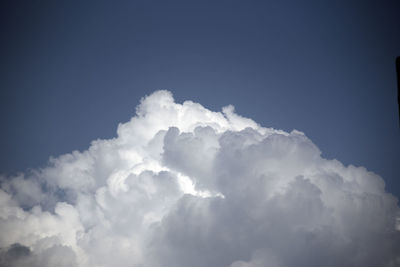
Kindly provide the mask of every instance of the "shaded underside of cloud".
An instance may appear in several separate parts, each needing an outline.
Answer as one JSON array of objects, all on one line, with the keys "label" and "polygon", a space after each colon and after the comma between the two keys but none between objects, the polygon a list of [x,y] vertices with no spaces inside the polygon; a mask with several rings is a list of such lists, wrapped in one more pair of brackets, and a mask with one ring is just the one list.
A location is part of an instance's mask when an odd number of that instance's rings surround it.
[{"label": "shaded underside of cloud", "polygon": [[194,102],[175,103],[171,93],[167,91],[158,91],[142,99],[131,121],[118,125],[117,136],[112,140],[94,140],[87,151],[75,152],[50,159],[47,167],[12,176],[2,176],[0,194],[0,266],[126,266],[223,267],[350,266],[398,266],[400,262],[400,235],[395,222],[400,214],[397,199],[385,191],[384,179],[362,167],[345,166],[338,161],[322,159],[320,150],[301,132],[295,130],[290,133],[265,127],[235,113],[233,106],[224,107],[221,112],[213,112]]}]

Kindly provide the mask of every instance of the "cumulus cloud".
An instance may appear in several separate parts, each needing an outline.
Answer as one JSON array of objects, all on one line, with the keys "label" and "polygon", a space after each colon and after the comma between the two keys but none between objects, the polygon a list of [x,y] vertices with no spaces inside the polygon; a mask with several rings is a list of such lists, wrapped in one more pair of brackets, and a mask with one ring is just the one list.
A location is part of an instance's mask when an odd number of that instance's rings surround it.
[{"label": "cumulus cloud", "polygon": [[241,267],[336,266],[398,266],[400,262],[400,233],[398,229],[399,208],[395,197],[386,192],[383,179],[363,167],[345,166],[338,161],[322,159],[320,150],[300,131],[287,132],[264,127],[235,113],[233,106],[224,107],[221,112],[213,112],[194,102],[175,103],[171,93],[167,91],[158,91],[142,99],[131,121],[118,125],[117,135],[114,139],[93,141],[88,150],[81,152],[76,151],[50,160],[47,167],[10,177],[5,175],[0,178],[0,266],[108,266]]}]

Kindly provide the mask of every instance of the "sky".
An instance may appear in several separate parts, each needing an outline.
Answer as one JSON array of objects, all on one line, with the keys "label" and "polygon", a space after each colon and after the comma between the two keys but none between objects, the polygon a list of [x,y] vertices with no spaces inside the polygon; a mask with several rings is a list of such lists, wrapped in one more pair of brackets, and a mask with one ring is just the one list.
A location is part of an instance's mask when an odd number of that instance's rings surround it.
[{"label": "sky", "polygon": [[[122,247],[126,244],[136,249],[138,266],[147,260],[149,239],[155,244],[150,251],[159,258],[145,266],[158,266],[157,260],[179,266],[195,259],[209,266],[254,267],[270,261],[273,266],[288,266],[302,258],[304,266],[318,266],[331,256],[321,250],[321,258],[311,262],[309,257],[301,257],[316,248],[310,246],[282,262],[282,254],[288,243],[298,244],[310,233],[317,235],[316,244],[334,244],[334,255],[342,260],[342,266],[373,261],[361,253],[375,248],[372,241],[386,244],[376,256],[376,260],[389,261],[397,251],[393,248],[398,242],[398,234],[391,234],[389,238],[368,236],[370,229],[361,222],[351,220],[348,214],[355,213],[368,217],[378,215],[383,219],[372,226],[379,232],[397,216],[398,205],[387,193],[400,197],[400,128],[398,115],[395,58],[400,55],[400,5],[398,1],[161,1],[7,1],[0,2],[0,26],[2,41],[0,45],[0,105],[1,119],[0,146],[1,202],[5,209],[65,229],[59,240],[28,239],[30,231],[54,233],[54,229],[38,229],[30,223],[26,235],[0,237],[0,265],[11,262],[15,255],[28,255],[20,263],[43,266],[53,263],[50,255],[61,255],[67,259],[64,265],[97,266],[92,260],[108,249],[104,247],[91,248],[89,243],[106,237]],[[187,239],[170,240],[176,233],[172,226],[184,216],[189,222],[199,220],[199,215],[190,208],[197,205],[213,220],[209,228],[219,233],[218,226],[230,216],[240,221],[242,217],[232,214],[233,203],[243,201],[240,211],[252,210],[256,226],[269,219],[257,215],[263,207],[279,218],[268,225],[283,235],[292,225],[277,225],[295,217],[294,210],[282,208],[296,200],[300,203],[317,203],[314,210],[302,210],[311,217],[294,225],[308,230],[286,238],[280,243],[277,237],[268,237],[274,244],[264,244],[245,222],[227,228],[226,236],[240,230],[255,238],[247,240],[249,251],[234,245],[221,258],[214,254],[211,263],[204,263],[196,256],[177,255]],[[157,201],[144,205],[141,215],[146,214],[147,221],[138,221],[134,214],[126,220],[147,229],[149,222],[159,223],[155,230],[139,232],[146,241],[132,244],[115,236],[117,229],[126,230],[129,237],[137,235],[111,218],[111,232],[104,232],[102,219],[93,222],[85,216],[89,206],[98,206],[104,216],[116,217],[105,208],[121,203],[120,215],[132,200],[117,192],[144,191],[150,194],[166,189],[156,179],[169,179],[168,190],[162,193],[170,205],[163,209]],[[224,147],[230,135],[243,163],[243,177],[248,177],[250,186],[243,192],[255,195],[254,199],[243,200],[236,186],[245,186],[240,183],[224,187],[226,175],[238,172],[236,159],[231,159]],[[259,181],[252,181],[253,170],[262,177],[277,173],[276,177],[288,175],[293,179],[270,185],[271,192],[256,191]],[[161,113],[170,111],[157,108],[160,103],[169,103],[179,111],[181,106],[187,108],[192,121],[183,124]],[[140,110],[164,118],[151,129],[129,126]],[[181,158],[190,158],[197,143],[189,138],[191,134],[198,137],[214,152],[191,159],[185,166]],[[346,247],[341,239],[332,241],[333,234],[354,237],[365,234],[365,248],[357,242]],[[228,173],[200,171],[195,162],[226,168]],[[153,185],[130,186],[130,174],[141,181],[149,179]],[[140,171],[125,167],[148,157],[155,161],[140,163]],[[78,241],[70,237],[83,229],[91,233]],[[198,188],[182,187],[182,176],[197,184]],[[274,164],[265,169],[256,163],[265,161],[269,156]],[[361,198],[359,207],[351,206],[347,198]],[[330,216],[349,224],[347,228],[336,222],[328,223]],[[174,244],[177,250],[165,251],[161,244]],[[103,159],[108,152],[123,163]],[[254,151],[248,152],[243,140],[255,145]],[[280,159],[281,152],[293,153],[293,158]],[[121,267],[125,264],[125,251],[120,249]],[[353,259],[346,253],[360,251],[359,258]],[[380,206],[385,214],[366,208]],[[203,131],[194,129],[199,125],[213,128]],[[216,244],[226,244],[223,233]],[[196,229],[189,228],[187,234],[196,236]],[[129,139],[129,135],[138,137],[143,143]],[[181,196],[182,192],[190,193],[193,199]],[[134,203],[139,206],[146,202],[140,198]],[[264,193],[272,197],[267,201],[260,196]],[[316,199],[304,199],[303,194],[308,194]],[[183,104],[187,100],[202,106]],[[202,236],[204,242],[212,240],[210,236]],[[157,155],[160,145],[164,145],[162,154]],[[165,215],[165,219],[161,228],[159,219]],[[0,227],[11,227],[13,220]],[[231,255],[242,255],[235,262]],[[143,128],[151,131],[143,137]],[[104,170],[98,166],[108,161]],[[276,144],[270,152],[269,142]],[[143,119],[143,125],[154,121]],[[215,142],[221,145],[215,153]],[[271,132],[281,137],[271,138]],[[328,215],[329,207],[336,211]],[[125,151],[132,147],[132,155]],[[321,221],[311,216],[321,216]],[[321,230],[313,233],[313,227]]]},{"label": "sky", "polygon": [[2,34],[1,53],[1,136],[0,171],[8,173],[45,165],[49,157],[87,148],[92,139],[114,137],[117,123],[126,121],[133,115],[140,98],[159,89],[171,90],[178,101],[194,100],[215,111],[228,104],[233,104],[240,113],[270,127],[288,130],[297,129],[306,133],[321,149],[326,157],[339,159],[346,164],[362,165],[384,177],[390,191],[400,196],[400,163],[400,142],[396,98],[395,56],[400,55],[399,5],[397,1],[338,1],[283,1],[277,2],[265,1],[121,1],[114,3],[104,1],[2,1],[1,30]]}]

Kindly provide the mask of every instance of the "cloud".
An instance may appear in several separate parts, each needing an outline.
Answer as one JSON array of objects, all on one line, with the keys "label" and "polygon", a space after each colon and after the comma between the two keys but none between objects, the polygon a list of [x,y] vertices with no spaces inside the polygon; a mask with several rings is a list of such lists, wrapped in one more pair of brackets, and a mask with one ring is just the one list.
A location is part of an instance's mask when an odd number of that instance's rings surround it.
[{"label": "cloud", "polygon": [[340,266],[397,266],[400,262],[399,208],[395,197],[386,192],[383,179],[363,167],[345,166],[338,161],[322,159],[320,150],[301,132],[295,130],[290,133],[261,126],[252,120],[236,114],[232,106],[224,107],[221,112],[213,112],[194,102],[175,103],[171,93],[167,91],[158,91],[142,99],[134,117],[129,122],[119,125],[116,138],[108,140],[94,140],[87,151],[75,152],[50,159],[47,167],[10,177],[2,175],[0,194],[0,266],[134,266],[159,267],[164,266],[187,267],[222,266],[233,267]]}]

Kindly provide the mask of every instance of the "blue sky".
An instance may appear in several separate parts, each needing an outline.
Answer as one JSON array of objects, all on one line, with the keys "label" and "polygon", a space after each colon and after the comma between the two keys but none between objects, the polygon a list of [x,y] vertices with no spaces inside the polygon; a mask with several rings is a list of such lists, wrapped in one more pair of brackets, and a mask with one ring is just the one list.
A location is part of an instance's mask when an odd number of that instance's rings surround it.
[{"label": "blue sky", "polygon": [[399,4],[394,1],[312,1],[282,1],[278,3],[263,1],[125,1],[114,2],[97,1],[1,1],[1,77],[0,81],[1,135],[0,171],[7,173],[45,165],[48,157],[87,148],[93,139],[114,137],[118,123],[127,121],[133,115],[140,98],[158,89],[169,89],[178,103],[189,99],[200,103],[211,110],[220,110],[222,106],[233,104],[239,114],[251,118],[264,126],[287,130],[297,129],[304,132],[319,147],[326,158],[336,158],[346,164],[361,165],[385,178],[388,191],[400,196],[400,141],[396,92],[395,57],[400,55],[400,31]]}]

